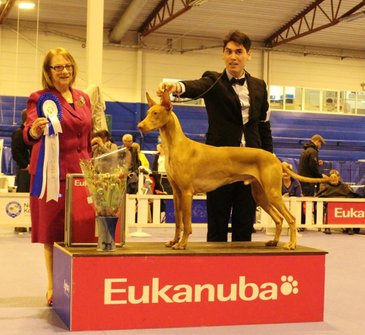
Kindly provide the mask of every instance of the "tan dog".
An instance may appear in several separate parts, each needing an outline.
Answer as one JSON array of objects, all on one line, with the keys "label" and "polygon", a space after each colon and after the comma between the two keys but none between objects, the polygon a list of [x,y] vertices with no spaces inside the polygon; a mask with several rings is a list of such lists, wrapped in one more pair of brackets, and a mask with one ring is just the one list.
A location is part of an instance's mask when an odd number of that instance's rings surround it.
[{"label": "tan dog", "polygon": [[257,204],[263,208],[272,218],[276,225],[276,230],[274,239],[266,243],[267,246],[277,246],[281,233],[283,218],[288,222],[290,230],[290,242],[284,245],[284,249],[296,249],[296,232],[295,219],[286,207],[282,198],[281,189],[283,168],[286,172],[300,180],[308,182],[321,182],[327,180],[302,177],[295,174],[288,168],[288,164],[283,164],[271,153],[261,149],[237,147],[217,147],[204,144],[191,140],[184,135],[177,117],[173,111],[168,91],[165,91],[160,105],[156,103],[146,94],[150,108],[145,119],[138,124],[138,128],[143,132],[147,132],[159,129],[166,157],[165,161],[167,176],[173,190],[176,224],[175,235],[172,241],[167,242],[166,246],[176,249],[185,249],[192,230],[191,220],[192,214],[192,202],[194,194],[208,192],[226,184],[242,181],[246,184],[251,184],[253,196]]}]

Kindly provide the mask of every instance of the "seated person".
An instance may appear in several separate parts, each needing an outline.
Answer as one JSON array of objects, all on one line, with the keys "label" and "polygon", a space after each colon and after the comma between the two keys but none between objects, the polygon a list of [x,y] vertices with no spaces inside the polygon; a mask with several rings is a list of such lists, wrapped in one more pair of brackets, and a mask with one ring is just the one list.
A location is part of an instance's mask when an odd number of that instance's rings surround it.
[{"label": "seated person", "polygon": [[[348,184],[342,182],[341,177],[339,171],[332,169],[334,170],[330,170],[329,175],[330,179],[329,182],[319,184],[321,185],[316,195],[318,197],[327,197],[358,198],[361,196],[354,191]],[[348,228],[344,231],[351,235],[354,233],[354,229]],[[328,228],[326,228],[325,231],[326,234],[331,234],[331,230]],[[356,233],[360,229],[355,229]]]},{"label": "seated person", "polygon": [[[301,185],[299,181],[293,178],[288,174],[285,172],[283,172],[282,177],[282,193],[283,197],[303,197]],[[302,231],[305,229],[303,228],[298,228],[298,231]],[[289,167],[292,169],[292,166]]]},{"label": "seated person", "polygon": [[282,195],[285,197],[293,196],[295,197],[299,197],[303,196],[300,182],[297,180],[291,177],[290,175],[285,172],[283,172],[282,177],[283,181],[282,182]]}]

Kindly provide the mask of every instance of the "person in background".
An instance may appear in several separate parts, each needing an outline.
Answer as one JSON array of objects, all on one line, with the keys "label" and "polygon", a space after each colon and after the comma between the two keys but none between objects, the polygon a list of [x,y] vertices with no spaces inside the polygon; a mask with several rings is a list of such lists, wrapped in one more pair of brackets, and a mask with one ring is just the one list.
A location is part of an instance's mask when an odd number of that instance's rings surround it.
[{"label": "person in background", "polygon": [[122,147],[124,147],[130,152],[131,156],[131,162],[129,167],[129,171],[131,172],[135,172],[135,174],[138,170],[139,166],[141,166],[141,162],[136,148],[132,146],[133,142],[133,136],[130,134],[124,134],[122,137],[122,143],[123,143]]},{"label": "person in background", "polygon": [[29,192],[30,186],[30,175],[28,170],[30,161],[31,151],[31,146],[25,143],[22,135],[26,118],[26,108],[21,112],[22,120],[22,124],[19,128],[14,131],[12,135],[11,148],[12,156],[17,166],[17,171],[15,179],[15,184],[17,187],[17,192]]},{"label": "person in background", "polygon": [[[223,42],[223,59],[226,67],[221,73],[210,71],[205,72],[201,79],[176,82],[163,82],[158,85],[157,95],[162,96],[164,91],[167,90],[177,96],[195,99],[200,98],[204,99],[208,117],[208,130],[205,143],[215,146],[249,147],[263,149],[273,153],[272,133],[269,118],[269,107],[266,83],[262,80],[251,76],[245,69],[246,64],[251,58],[251,40],[247,35],[239,31],[233,31],[228,34]],[[253,225],[256,219],[256,204],[251,193],[251,185],[245,185],[241,182],[236,182],[207,193],[207,203],[208,227],[207,240],[213,242],[227,242],[230,217],[232,224],[232,241],[248,241],[252,240]]]},{"label": "person in background", "polygon": [[130,157],[129,172],[127,180],[127,193],[130,194],[136,194],[138,191],[138,169],[141,165],[141,162],[139,158],[138,153],[136,148],[132,146],[133,140],[133,136],[130,134],[124,134],[122,137],[122,144],[123,142],[122,148],[124,147],[130,155],[129,154]]},{"label": "person in background", "polygon": [[[22,134],[24,126],[26,119],[26,108],[21,113],[22,122],[21,126],[14,131],[12,135],[11,142],[11,149],[12,157],[16,163],[17,169],[15,180],[16,192],[23,192],[28,193],[30,188],[30,180],[29,167],[31,151],[31,146],[27,145],[24,141]],[[28,231],[26,227],[15,227],[14,231],[18,233],[24,232]]]},{"label": "person in background", "polygon": [[303,196],[301,186],[299,181],[291,177],[288,173],[284,172],[283,171],[282,178],[282,195],[285,197],[299,197]]},{"label": "person in background", "polygon": [[108,130],[101,130],[95,133],[94,132],[93,138],[91,143],[92,147],[92,157],[96,157],[109,152],[114,151],[118,149],[117,145],[115,144]]},{"label": "person in background", "polygon": [[[300,182],[297,180],[291,177],[288,173],[284,172],[283,171],[282,178],[282,193],[283,197],[301,197],[303,196]],[[298,231],[302,231],[305,229],[303,228],[298,228]],[[290,164],[290,168],[292,169],[292,167]]]},{"label": "person in background", "polygon": [[148,160],[145,154],[141,151],[139,143],[135,142],[133,142],[132,145],[137,151],[139,160],[140,160],[141,164],[142,167],[148,170],[149,170],[149,165],[150,165]]},{"label": "person in background", "polygon": [[[330,179],[327,183],[321,183],[318,191],[316,194],[317,197],[324,197],[328,198],[332,197],[345,198],[357,198],[362,197],[354,191],[348,184],[342,182],[340,174],[338,170],[332,169],[328,175]],[[343,231],[346,232],[350,235],[354,234],[354,228],[348,228]],[[330,228],[325,228],[324,233],[331,234]],[[356,228],[356,232],[360,231]]]},{"label": "person in background", "polygon": [[[325,144],[325,141],[321,135],[317,134],[311,137],[311,140],[304,145],[304,149],[300,157],[298,169],[298,173],[303,176],[314,178],[322,178],[324,175],[320,172],[320,168],[323,164],[323,161],[318,159],[318,153],[321,146]],[[311,183],[301,182],[302,191],[304,196],[313,196],[316,192],[317,184]]]},{"label": "person in background", "polygon": [[161,194],[172,194],[173,192],[170,184],[167,177],[165,165],[165,155],[164,151],[163,146],[162,144],[157,144],[156,148],[157,152],[154,157],[152,168],[153,174],[153,176],[155,180],[156,186],[155,190],[157,194],[161,192]]},{"label": "person in background", "polygon": [[[77,73],[77,65],[71,54],[65,48],[56,48],[48,51],[44,59],[42,69],[42,79],[43,89],[31,94],[27,103],[27,118],[23,133],[24,142],[32,146],[32,152],[29,170],[31,176],[30,191],[30,206],[32,229],[32,243],[44,243],[44,249],[48,283],[46,295],[47,302],[50,307],[53,303],[53,242],[64,242],[65,200],[65,181],[67,173],[82,173],[79,163],[80,159],[87,159],[91,157],[91,139],[92,135],[91,108],[88,95],[80,90],[73,88]],[[42,180],[43,168],[47,168],[48,178]],[[46,142],[50,144],[51,150],[44,154],[47,147]]]}]

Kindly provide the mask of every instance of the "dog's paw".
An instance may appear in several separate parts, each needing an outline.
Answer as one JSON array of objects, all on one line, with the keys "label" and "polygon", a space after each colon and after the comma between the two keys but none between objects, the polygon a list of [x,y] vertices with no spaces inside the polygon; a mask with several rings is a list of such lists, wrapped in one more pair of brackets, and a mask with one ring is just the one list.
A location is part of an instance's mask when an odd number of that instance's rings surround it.
[{"label": "dog's paw", "polygon": [[269,241],[264,244],[267,246],[273,247],[276,247],[278,243],[278,241],[272,240]]},{"label": "dog's paw", "polygon": [[173,245],[172,248],[174,250],[184,250],[186,249],[186,245],[181,243],[177,243]]},{"label": "dog's paw", "polygon": [[286,250],[295,250],[296,248],[296,243],[290,242],[285,244],[284,244],[283,248]]},{"label": "dog's paw", "polygon": [[167,242],[166,241],[165,246],[171,248],[169,247],[173,247],[176,243],[176,241],[172,240]]}]

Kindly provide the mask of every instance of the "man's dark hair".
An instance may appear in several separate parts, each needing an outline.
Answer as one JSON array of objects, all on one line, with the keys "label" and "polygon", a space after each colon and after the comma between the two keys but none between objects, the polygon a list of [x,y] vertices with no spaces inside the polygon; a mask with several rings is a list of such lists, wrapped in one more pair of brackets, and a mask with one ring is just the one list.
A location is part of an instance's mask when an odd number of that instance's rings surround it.
[{"label": "man's dark hair", "polygon": [[250,50],[251,46],[251,41],[249,37],[245,34],[237,30],[236,31],[232,31],[228,33],[228,34],[223,41],[223,50],[224,50],[228,42],[232,41],[238,44],[239,44],[243,45],[247,52]]}]

